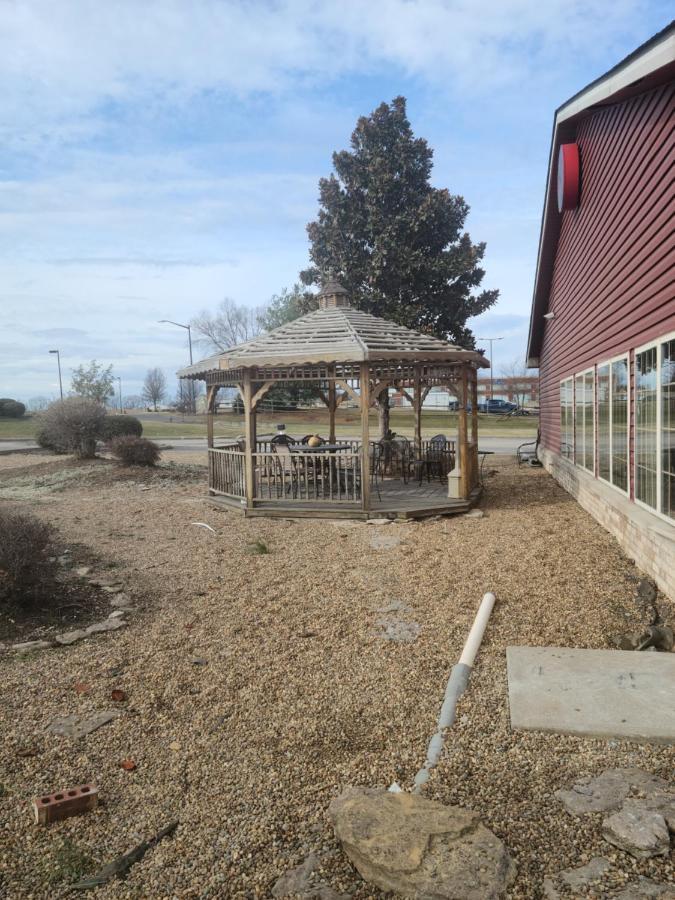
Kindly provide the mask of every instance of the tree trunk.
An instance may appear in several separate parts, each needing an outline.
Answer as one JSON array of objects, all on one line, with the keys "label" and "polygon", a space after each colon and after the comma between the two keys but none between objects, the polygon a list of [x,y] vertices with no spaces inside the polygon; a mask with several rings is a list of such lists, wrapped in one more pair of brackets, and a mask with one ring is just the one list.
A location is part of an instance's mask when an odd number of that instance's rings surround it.
[{"label": "tree trunk", "polygon": [[387,387],[379,394],[378,399],[379,439],[381,440],[385,439],[390,428],[390,414],[389,391]]}]

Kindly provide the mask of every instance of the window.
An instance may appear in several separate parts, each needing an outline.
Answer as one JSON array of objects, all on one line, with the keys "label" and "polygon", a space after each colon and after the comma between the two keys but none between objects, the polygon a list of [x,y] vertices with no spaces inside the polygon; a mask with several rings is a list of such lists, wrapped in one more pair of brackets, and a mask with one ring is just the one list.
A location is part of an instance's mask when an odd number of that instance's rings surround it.
[{"label": "window", "polygon": [[635,417],[636,421],[635,452],[635,496],[637,500],[671,520],[675,519],[675,336],[670,335],[656,344],[635,352]]},{"label": "window", "polygon": [[589,471],[594,472],[594,373],[592,369],[586,372],[575,376],[574,383],[574,412],[575,434],[575,462]]},{"label": "window", "polygon": [[629,442],[629,368],[628,357],[611,362],[611,483],[624,491],[628,492]]},{"label": "window", "polygon": [[660,430],[661,442],[662,476],[661,489],[661,512],[670,518],[675,520],[675,337],[661,344],[660,376],[661,398],[661,426]]},{"label": "window", "polygon": [[635,494],[636,499],[654,509],[657,509],[657,457],[657,346],[636,353],[635,360]]},{"label": "window", "polygon": [[598,476],[624,491],[628,491],[628,358],[624,357],[598,366],[596,381]]},{"label": "window", "polygon": [[611,421],[610,364],[605,364],[597,367],[596,393],[597,397],[597,440],[598,462],[598,476],[607,481],[611,481]]},{"label": "window", "polygon": [[560,451],[562,456],[566,458],[572,459],[574,454],[574,412],[573,379],[569,378],[561,382],[560,389],[561,438],[560,439]]}]

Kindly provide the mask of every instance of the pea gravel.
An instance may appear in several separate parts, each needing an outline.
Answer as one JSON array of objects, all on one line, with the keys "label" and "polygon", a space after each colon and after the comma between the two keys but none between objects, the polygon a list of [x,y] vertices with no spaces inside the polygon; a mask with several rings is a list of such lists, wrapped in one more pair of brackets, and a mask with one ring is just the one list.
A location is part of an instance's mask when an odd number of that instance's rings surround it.
[{"label": "pea gravel", "polygon": [[[456,518],[378,526],[347,522],[246,519],[206,504],[204,478],[174,466],[170,476],[130,473],[106,463],[56,488],[43,478],[31,496],[24,469],[19,493],[12,493],[11,471],[5,471],[0,486],[15,507],[29,510],[57,525],[66,542],[86,546],[114,571],[137,607],[126,629],[68,647],[26,655],[0,654],[0,733],[0,897],[51,898],[83,874],[62,866],[64,845],[99,868],[176,818],[180,827],[133,867],[127,879],[96,889],[99,898],[172,898],[269,897],[277,877],[315,851],[323,860],[316,878],[355,898],[384,896],[361,881],[336,843],[324,814],[330,801],[348,784],[411,786],[434,725],[450,667],[456,661],[483,592],[493,590],[499,599],[443,756],[428,785],[428,797],[474,809],[509,847],[519,867],[510,898],[537,898],[545,876],[604,855],[613,863],[595,896],[610,896],[640,873],[662,883],[675,880],[672,857],[637,862],[601,840],[601,814],[575,820],[552,795],[585,774],[616,766],[637,766],[673,779],[674,748],[509,731],[504,648],[511,644],[605,647],[607,634],[643,625],[645,613],[634,598],[638,572],[608,535],[543,470],[520,469],[501,459],[481,504],[485,518]],[[33,795],[90,781],[97,782],[104,803],[95,812],[44,828],[33,825],[28,806]],[[48,734],[45,727],[57,716],[105,709],[115,687],[128,695],[119,718],[79,741]],[[380,621],[386,608],[403,609],[420,630],[412,642],[386,641]],[[377,551],[370,544],[374,532],[400,539]],[[673,607],[659,595],[661,613],[672,622]],[[249,552],[261,540],[269,553]],[[131,772],[119,764],[129,758],[137,765]],[[217,534],[190,524],[207,522]]]}]

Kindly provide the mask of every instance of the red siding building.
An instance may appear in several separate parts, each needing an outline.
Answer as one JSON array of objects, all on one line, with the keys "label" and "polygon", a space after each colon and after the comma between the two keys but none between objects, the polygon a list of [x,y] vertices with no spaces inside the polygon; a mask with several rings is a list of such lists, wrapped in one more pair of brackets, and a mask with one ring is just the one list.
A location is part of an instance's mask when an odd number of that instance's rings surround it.
[{"label": "red siding building", "polygon": [[541,458],[548,469],[592,514],[615,534],[628,554],[675,598],[675,22],[557,110],[555,118],[528,343],[528,365],[540,368]]}]

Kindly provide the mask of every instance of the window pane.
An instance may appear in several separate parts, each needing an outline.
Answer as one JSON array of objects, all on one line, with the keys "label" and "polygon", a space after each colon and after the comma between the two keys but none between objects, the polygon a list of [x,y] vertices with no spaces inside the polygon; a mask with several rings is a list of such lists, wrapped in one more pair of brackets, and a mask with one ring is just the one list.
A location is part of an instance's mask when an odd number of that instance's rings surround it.
[{"label": "window pane", "polygon": [[560,449],[562,457],[572,458],[573,454],[573,384],[571,379],[561,382],[560,391],[561,436],[560,443]]},{"label": "window pane", "polygon": [[628,488],[628,363],[625,359],[613,362],[611,368],[612,437],[612,474],[611,482],[626,492]]},{"label": "window pane", "polygon": [[575,423],[575,462],[579,465],[584,465],[584,376],[576,376],[574,381]]},{"label": "window pane", "polygon": [[585,373],[584,380],[584,460],[583,464],[586,469],[592,472],[594,471],[594,372]]},{"label": "window pane", "polygon": [[597,424],[598,462],[598,476],[608,481],[611,481],[610,460],[610,365],[598,366],[597,375]]},{"label": "window pane", "polygon": [[656,391],[657,387],[656,372],[657,351],[655,347],[636,354],[635,379],[636,394],[635,409],[635,439],[636,473],[635,497],[649,506],[656,509],[657,493],[657,468]]},{"label": "window pane", "polygon": [[662,468],[661,511],[670,518],[675,518],[675,339],[661,345],[661,443]]}]

